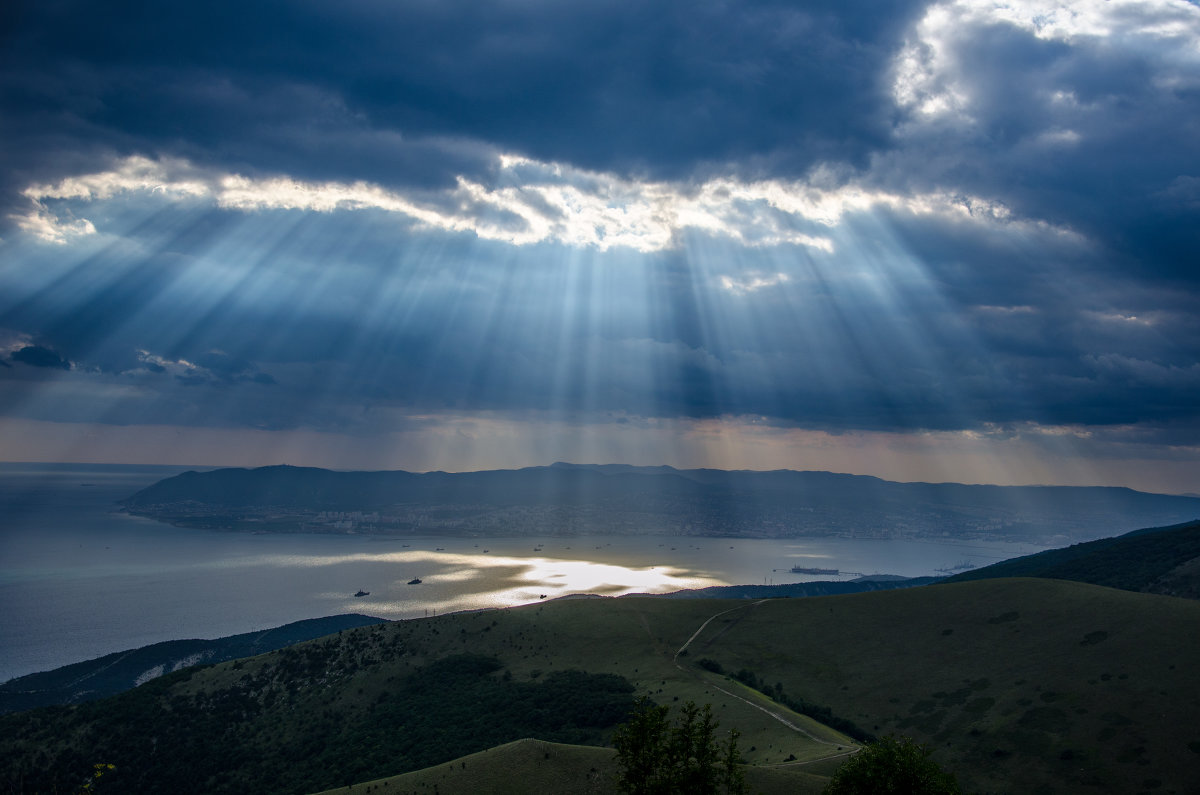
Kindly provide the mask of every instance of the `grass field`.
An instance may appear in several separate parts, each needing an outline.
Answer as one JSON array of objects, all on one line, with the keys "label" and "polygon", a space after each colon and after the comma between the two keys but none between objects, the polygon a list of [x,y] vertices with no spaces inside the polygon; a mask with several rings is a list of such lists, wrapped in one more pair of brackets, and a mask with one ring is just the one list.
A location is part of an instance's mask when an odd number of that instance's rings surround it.
[{"label": "grass field", "polygon": [[[97,704],[91,712],[77,708],[6,717],[0,736],[0,759],[92,760],[105,734],[96,727],[70,722],[82,715],[121,716],[121,726],[137,726],[156,710],[194,703],[233,705],[241,723],[218,730],[246,732],[245,754],[324,752],[329,738],[346,737],[415,672],[448,656],[471,652],[500,660],[495,676],[534,684],[567,669],[620,675],[660,704],[710,703],[723,731],[737,727],[753,792],[816,792],[855,745],[848,737],[787,708],[760,691],[832,709],[832,714],[878,735],[902,733],[932,746],[935,758],[974,793],[1200,793],[1200,641],[1200,602],[1047,579],[1001,579],[835,597],[763,600],[682,600],[636,597],[555,600],[513,609],[449,615],[355,629],[285,650],[177,676]],[[347,764],[320,788],[355,783],[354,792],[455,792],[609,792],[613,784],[612,750],[509,738],[493,749],[445,747],[445,763],[410,772],[390,764],[405,749],[375,744],[370,776]],[[699,666],[700,660],[718,663],[723,674]]]},{"label": "grass field", "polygon": [[[1051,792],[1184,793],[1200,791],[1200,680],[1199,603],[1054,580],[1015,579],[816,599],[731,603],[708,601],[666,604],[668,600],[632,598],[551,602],[502,614],[515,635],[497,635],[487,647],[524,675],[558,666],[619,672],[660,702],[712,703],[724,726],[738,726],[748,761],[759,766],[832,757],[831,748],[787,728],[758,708],[770,709],[824,741],[850,746],[851,741],[724,676],[700,670],[694,662],[704,657],[719,661],[727,672],[745,668],[789,694],[819,704],[877,734],[903,733],[935,748],[935,757],[974,792]],[[811,773],[830,775],[837,761],[804,767]],[[682,658],[674,653],[707,621]],[[490,614],[446,618],[476,624]],[[512,649],[510,637],[530,638],[530,645]]]},{"label": "grass field", "polygon": [[710,629],[693,645],[729,669],[751,668],[762,678],[823,705],[878,734],[903,733],[934,747],[936,757],[975,792],[1200,792],[1200,685],[1195,674],[1200,668],[1200,604],[1187,600],[1132,593],[1056,580],[994,580],[876,594],[760,603],[725,627]]},{"label": "grass field", "polygon": [[[424,770],[327,791],[321,795],[369,793],[384,795],[429,795],[435,791],[441,795],[528,795],[532,793],[570,793],[574,795],[609,795],[618,791],[615,784],[618,770],[613,749],[558,744],[529,739],[523,739]],[[746,779],[748,792],[764,795],[815,795],[823,789],[828,779],[793,768],[760,768],[748,768]]]},{"label": "grass field", "polygon": [[[487,647],[524,676],[555,667],[583,667],[621,673],[658,701],[711,703],[725,726],[738,726],[748,762],[762,766],[832,757],[831,748],[786,727],[759,709],[771,710],[822,740],[850,747],[850,741],[729,678],[700,670],[695,660],[716,659],[727,672],[745,668],[787,693],[821,705],[877,734],[902,733],[933,746],[936,758],[974,792],[1193,792],[1200,786],[1200,731],[1193,719],[1200,711],[1200,644],[1193,638],[1200,623],[1200,603],[1059,581],[1021,579],[947,585],[902,591],[817,599],[731,602],[713,601],[666,605],[666,600],[631,598],[553,602],[503,613],[515,634],[498,634]],[[829,775],[837,764],[806,766],[811,773]],[[674,655],[702,624],[685,657]],[[446,618],[480,623],[487,614]],[[529,646],[512,647],[511,637],[530,638]]]}]

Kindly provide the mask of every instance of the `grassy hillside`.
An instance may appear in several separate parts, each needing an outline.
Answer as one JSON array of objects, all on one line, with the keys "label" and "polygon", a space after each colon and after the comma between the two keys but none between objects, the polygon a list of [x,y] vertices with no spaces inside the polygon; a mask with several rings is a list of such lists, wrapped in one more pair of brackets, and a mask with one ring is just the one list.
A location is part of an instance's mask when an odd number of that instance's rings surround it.
[{"label": "grassy hillside", "polygon": [[950,582],[1006,577],[1042,577],[1077,581],[1134,591],[1163,594],[1195,599],[1200,598],[1200,520],[1183,524],[1135,531],[1121,536],[1083,543],[1008,560],[949,578]]},{"label": "grassy hillside", "polygon": [[[627,709],[633,694],[612,683],[627,679],[640,692],[663,702],[692,700],[717,705],[722,725],[740,727],[755,746],[746,753],[751,762],[820,759],[848,746],[847,739],[795,714],[789,717],[819,740],[802,735],[745,701],[725,698],[672,660],[674,653],[710,615],[729,608],[729,602],[595,599],[545,603],[518,609],[443,616],[364,628],[252,658],[165,676],[117,697],[72,707],[43,709],[0,718],[0,784],[16,791],[71,790],[96,761],[118,765],[104,780],[116,791],[171,792],[198,786],[207,792],[307,792],[425,767],[526,736],[569,743],[602,744],[623,714],[610,709],[622,698]],[[599,714],[592,700],[602,685],[611,691],[602,722],[585,725],[584,717]],[[494,668],[472,664],[466,673],[457,670],[464,655],[497,661]],[[563,714],[562,707],[578,703],[581,709]]]},{"label": "grassy hillside", "polygon": [[[607,748],[565,745],[529,739],[523,739],[424,770],[327,791],[321,795],[354,795],[363,791],[399,795],[437,792],[441,795],[527,795],[531,793],[570,793],[574,795],[615,795],[618,770],[615,751]],[[814,775],[795,767],[752,767],[747,770],[746,781],[748,791],[757,795],[818,795],[828,782],[827,777]]]},{"label": "grassy hillside", "polygon": [[[722,728],[738,727],[747,760],[772,780],[799,772],[826,776],[853,746],[850,739],[779,703],[827,706],[833,715],[879,735],[898,731],[935,746],[935,757],[974,792],[1200,792],[1200,681],[1200,645],[1194,642],[1200,603],[1054,580],[1014,578],[824,598],[729,601],[640,598],[560,600],[509,610],[450,615],[365,628],[251,659],[170,675],[109,700],[0,718],[0,785],[19,791],[66,789],[95,762],[114,762],[113,792],[179,788],[164,770],[186,771],[185,790],[309,792],[405,774],[378,791],[457,791],[475,791],[480,780],[507,780],[547,782],[540,791],[583,791],[604,785],[607,752],[573,747],[605,743],[610,729],[565,723],[552,707],[575,700],[568,670],[585,671],[611,684],[614,700],[645,693],[661,703],[711,703]],[[479,721],[515,697],[547,710],[534,727],[515,719]],[[449,660],[476,659],[459,681],[429,679]],[[425,744],[443,756],[413,756],[414,738],[444,732]],[[501,745],[528,737],[559,742],[557,746]],[[778,784],[801,792],[821,783],[815,778]],[[43,770],[57,776],[50,784],[28,785]],[[632,693],[620,691],[618,676],[632,683]],[[455,725],[472,727],[465,735],[449,732]],[[404,700],[423,691],[424,701]]]},{"label": "grassy hillside", "polygon": [[1200,603],[1055,580],[1001,579],[823,599],[774,600],[756,605],[727,627],[712,627],[694,642],[695,653],[717,660],[726,670],[751,669],[759,678],[821,703],[880,734],[899,732],[935,746],[935,757],[976,792],[1200,792],[1200,679],[1200,645],[1195,642]]},{"label": "grassy hillside", "polygon": [[384,620],[355,613],[295,622],[269,629],[209,640],[193,639],[166,641],[12,679],[0,685],[0,714],[56,704],[71,704],[94,700],[130,689],[157,676],[202,663],[215,663],[264,653],[347,629],[380,623]]}]

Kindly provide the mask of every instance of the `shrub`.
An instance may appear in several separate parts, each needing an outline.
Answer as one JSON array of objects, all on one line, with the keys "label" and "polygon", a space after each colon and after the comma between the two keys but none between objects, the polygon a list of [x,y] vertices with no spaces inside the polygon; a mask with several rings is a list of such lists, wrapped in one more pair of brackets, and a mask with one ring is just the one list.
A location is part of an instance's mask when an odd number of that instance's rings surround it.
[{"label": "shrub", "polygon": [[839,768],[824,791],[824,795],[961,795],[961,791],[954,776],[940,768],[930,757],[929,749],[906,738],[886,737],[867,745]]}]

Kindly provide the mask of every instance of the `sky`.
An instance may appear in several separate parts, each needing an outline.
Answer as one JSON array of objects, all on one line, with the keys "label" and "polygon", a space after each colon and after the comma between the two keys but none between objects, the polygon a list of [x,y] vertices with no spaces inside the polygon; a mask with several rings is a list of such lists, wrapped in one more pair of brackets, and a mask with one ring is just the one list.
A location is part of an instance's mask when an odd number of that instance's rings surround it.
[{"label": "sky", "polygon": [[1200,6],[1187,0],[871,2],[420,0],[158,3],[15,0],[0,12],[0,460],[255,466],[282,463],[349,469],[470,470],[573,462],[842,471],[903,480],[1127,486],[1153,492],[1200,492]]}]

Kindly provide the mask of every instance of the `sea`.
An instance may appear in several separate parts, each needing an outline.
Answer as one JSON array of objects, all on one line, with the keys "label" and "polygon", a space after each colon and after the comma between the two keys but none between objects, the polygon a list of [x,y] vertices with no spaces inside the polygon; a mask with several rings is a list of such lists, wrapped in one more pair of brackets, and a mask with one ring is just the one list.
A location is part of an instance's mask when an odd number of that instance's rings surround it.
[{"label": "sea", "polygon": [[[615,596],[739,584],[777,584],[881,574],[928,576],[1041,551],[1044,547],[1029,543],[940,540],[883,540],[839,538],[763,539],[627,536],[469,538],[299,534],[253,534],[179,528],[121,512],[118,501],[159,480],[186,471],[187,467],[57,464],[0,464],[0,681],[166,640],[221,637],[333,614],[360,613],[392,620],[410,619],[457,611],[508,607],[576,594]],[[793,566],[839,570],[838,576],[793,574]]]}]

